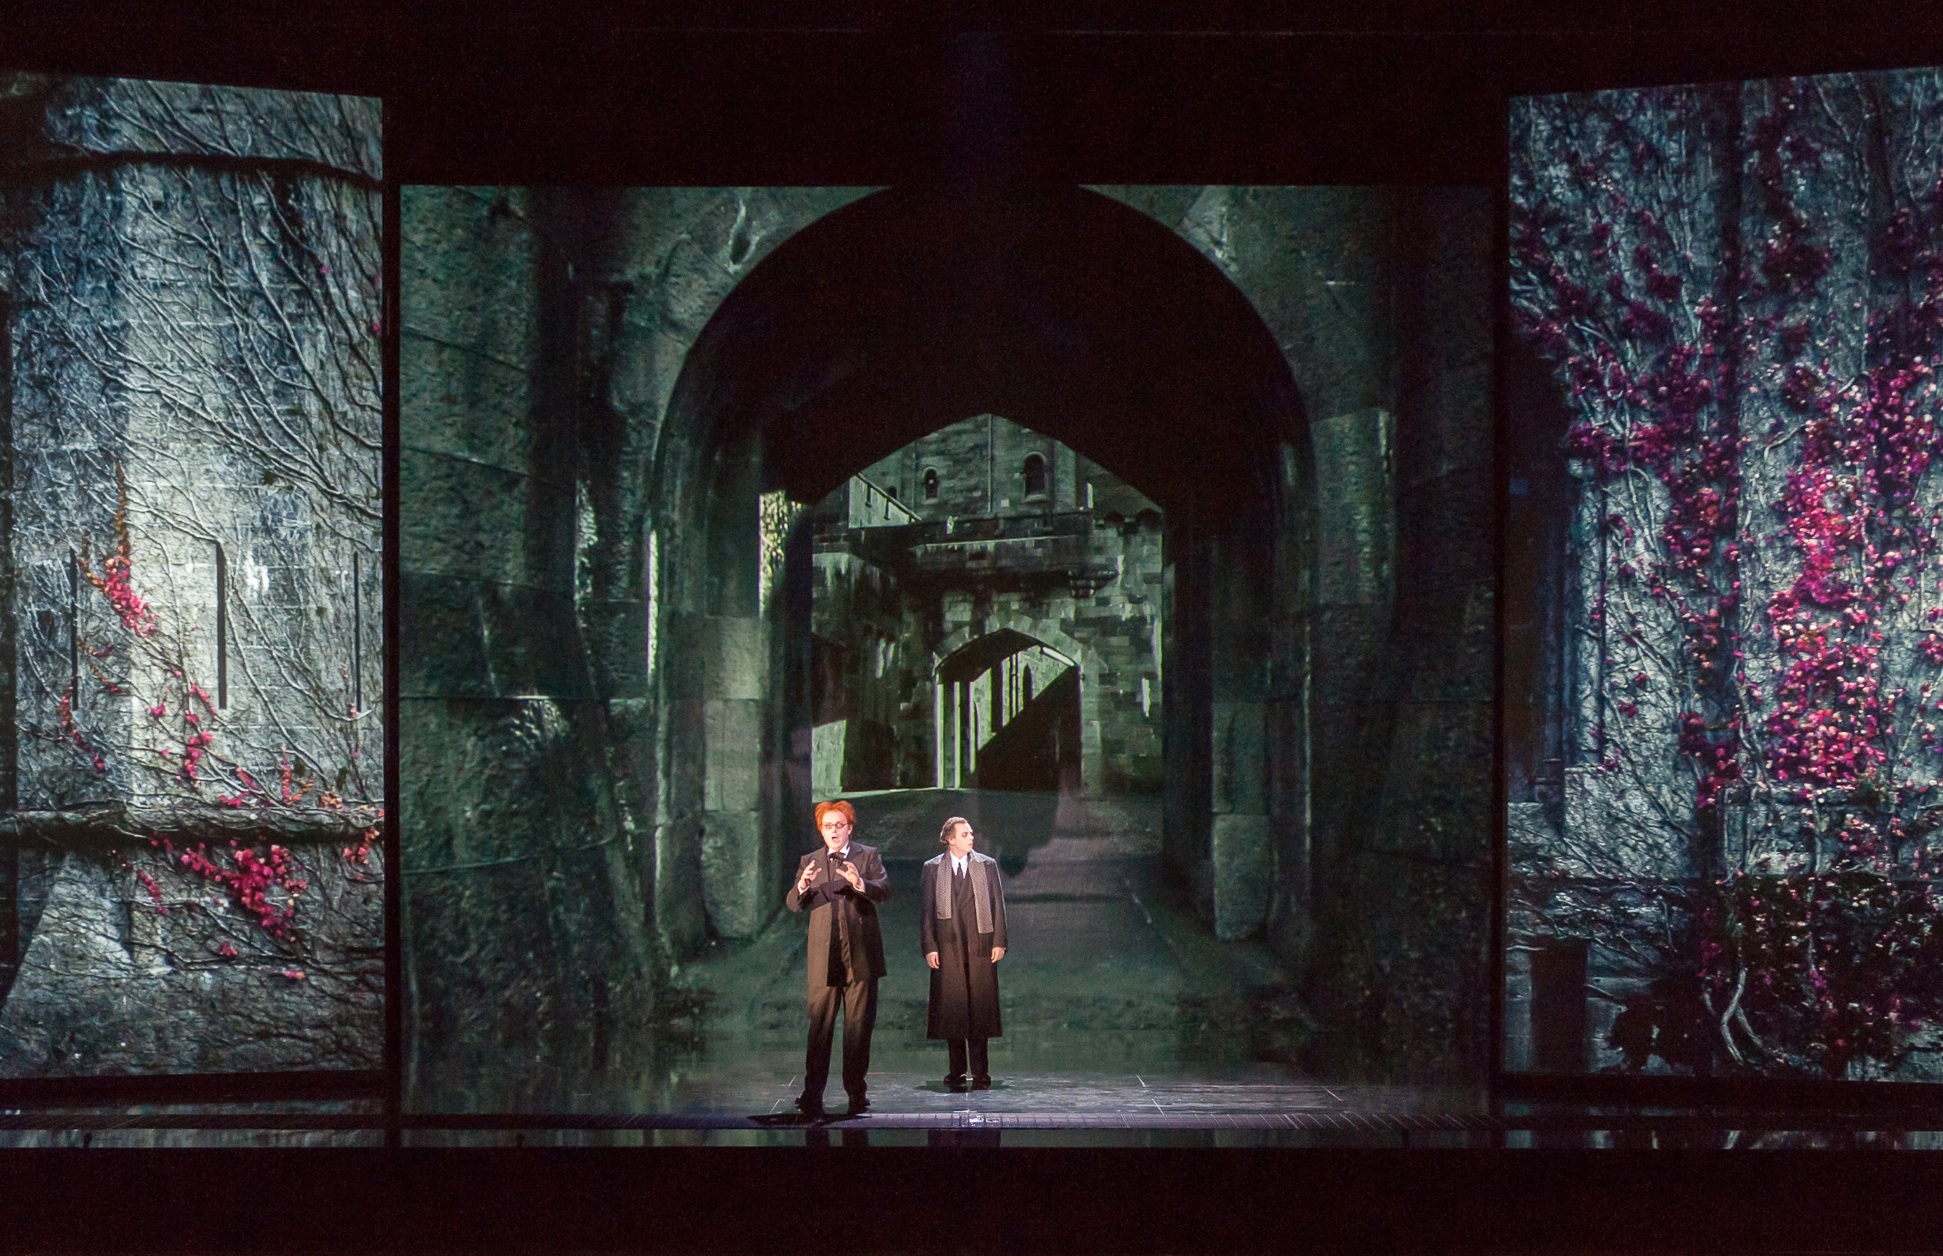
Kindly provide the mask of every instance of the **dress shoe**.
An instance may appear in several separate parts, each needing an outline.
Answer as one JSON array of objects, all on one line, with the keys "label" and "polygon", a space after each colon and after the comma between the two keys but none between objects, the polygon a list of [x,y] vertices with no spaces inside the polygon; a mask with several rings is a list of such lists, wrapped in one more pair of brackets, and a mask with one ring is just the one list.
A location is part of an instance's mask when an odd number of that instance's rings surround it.
[{"label": "dress shoe", "polygon": [[990,1089],[992,1085],[992,1078],[988,1075],[979,1075],[973,1078],[972,1085],[972,1089],[983,1090]]},{"label": "dress shoe", "polygon": [[968,1089],[967,1079],[962,1075],[950,1075],[944,1078],[944,1084],[948,1090],[955,1092],[962,1092]]},{"label": "dress shoe", "polygon": [[854,1095],[850,1097],[848,1113],[852,1116],[860,1115],[868,1111],[872,1105],[865,1095]]},{"label": "dress shoe", "polygon": [[799,1112],[806,1116],[819,1117],[825,1115],[825,1108],[820,1096],[802,1095],[796,1101],[795,1106]]}]

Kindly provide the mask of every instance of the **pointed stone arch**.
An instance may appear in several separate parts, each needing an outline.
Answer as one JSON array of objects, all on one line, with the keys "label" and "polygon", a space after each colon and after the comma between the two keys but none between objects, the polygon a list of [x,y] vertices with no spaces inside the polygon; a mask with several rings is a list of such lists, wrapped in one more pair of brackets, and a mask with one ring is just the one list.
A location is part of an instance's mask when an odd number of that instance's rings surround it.
[{"label": "pointed stone arch", "polygon": [[[1317,507],[1308,421],[1284,349],[1222,267],[1177,231],[1110,197],[1078,188],[959,190],[911,187],[871,193],[784,239],[729,290],[687,351],[661,420],[650,490],[663,543],[660,639],[704,665],[662,693],[660,855],[700,877],[685,901],[706,903],[714,932],[746,935],[773,911],[788,872],[787,834],[808,830],[812,734],[804,685],[809,634],[807,529],[775,545],[757,528],[757,498],[814,502],[866,465],[955,420],[998,413],[1081,452],[1158,504],[1165,520],[1163,712],[1163,854],[1220,937],[1244,937],[1283,916],[1307,916],[1309,895],[1308,632]],[[748,597],[750,578],[772,551],[781,555],[774,600]],[[1101,753],[1092,731],[1080,739],[1084,759]],[[656,894],[671,902],[680,892],[657,881]]]},{"label": "pointed stone arch", "polygon": [[952,658],[979,642],[1006,632],[1029,639],[1069,658],[1079,673],[1081,795],[1096,796],[1102,786],[1103,766],[1099,703],[1102,661],[1097,651],[1070,635],[1070,625],[1054,619],[1014,615],[990,615],[978,624],[959,627],[944,639],[932,653],[933,711],[938,731],[933,737],[938,760],[937,785],[945,787],[943,723],[947,717],[941,673]]}]

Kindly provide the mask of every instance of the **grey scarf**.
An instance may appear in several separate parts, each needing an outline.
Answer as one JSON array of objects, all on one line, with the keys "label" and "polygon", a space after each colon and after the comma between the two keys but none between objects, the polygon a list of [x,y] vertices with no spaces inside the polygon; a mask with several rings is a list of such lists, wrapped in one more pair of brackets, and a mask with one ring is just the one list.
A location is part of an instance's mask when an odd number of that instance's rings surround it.
[{"label": "grey scarf", "polygon": [[[993,933],[993,928],[989,874],[985,869],[995,861],[974,851],[967,856],[967,875],[971,878],[975,909],[977,932],[981,934]],[[949,881],[952,876],[951,857],[948,853],[940,858],[938,880],[944,884],[934,884],[935,914],[938,919],[951,919],[953,898]]]}]

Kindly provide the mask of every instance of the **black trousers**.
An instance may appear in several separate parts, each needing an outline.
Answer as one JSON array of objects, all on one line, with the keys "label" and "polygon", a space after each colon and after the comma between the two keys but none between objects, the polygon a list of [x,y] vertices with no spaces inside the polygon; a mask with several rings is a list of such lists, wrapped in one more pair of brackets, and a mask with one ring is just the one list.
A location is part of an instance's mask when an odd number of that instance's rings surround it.
[{"label": "black trousers", "polygon": [[877,1001],[877,979],[873,978],[838,986],[812,987],[808,997],[809,1034],[806,1057],[804,1097],[820,1100],[828,1078],[835,1021],[840,1005],[844,1021],[842,1075],[845,1090],[853,1100],[864,1096]]},{"label": "black trousers", "polygon": [[971,1075],[978,1080],[989,1080],[988,1047],[988,1038],[947,1039],[949,1062],[948,1081],[964,1081],[967,1072],[968,1056]]}]

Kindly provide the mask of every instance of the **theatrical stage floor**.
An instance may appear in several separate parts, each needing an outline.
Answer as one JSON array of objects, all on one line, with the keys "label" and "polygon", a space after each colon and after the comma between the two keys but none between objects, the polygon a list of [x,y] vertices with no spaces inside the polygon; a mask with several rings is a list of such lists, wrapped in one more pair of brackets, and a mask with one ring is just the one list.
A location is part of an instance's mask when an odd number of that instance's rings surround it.
[{"label": "theatrical stage floor", "polygon": [[[867,1114],[852,1118],[836,1075],[824,1093],[829,1115],[809,1119],[793,1110],[803,1068],[805,919],[783,912],[758,938],[715,946],[675,975],[697,1010],[652,1071],[539,1110],[529,1103],[491,1111],[404,1114],[392,1135],[407,1145],[1028,1145],[1503,1147],[1943,1146],[1940,1114],[1763,1112],[1489,1103],[1484,1093],[1322,1083],[1300,1073],[1301,1046],[1315,1030],[1286,972],[1264,945],[1219,942],[1161,877],[1157,805],[1136,800],[1090,801],[1043,795],[913,791],[858,796],[858,837],[883,849],[895,894],[881,912],[890,972],[881,984]],[[945,1047],[923,1036],[928,974],[918,953],[917,869],[938,850],[938,825],[947,814],[967,814],[1005,870],[1012,947],[999,968],[1005,1034],[991,1042],[992,1090],[953,1094],[944,1087]],[[365,1145],[386,1139],[380,1104],[352,1103],[0,1110],[0,1145]]]}]

